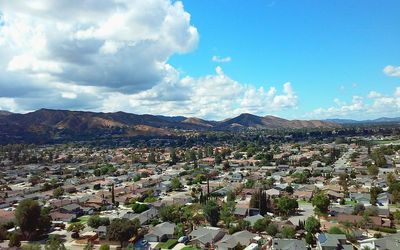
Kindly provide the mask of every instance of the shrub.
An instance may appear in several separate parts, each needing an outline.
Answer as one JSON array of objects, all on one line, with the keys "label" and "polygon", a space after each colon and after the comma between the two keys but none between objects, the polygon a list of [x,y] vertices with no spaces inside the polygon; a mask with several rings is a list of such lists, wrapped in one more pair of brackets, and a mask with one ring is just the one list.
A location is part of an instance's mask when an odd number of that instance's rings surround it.
[{"label": "shrub", "polygon": [[20,236],[18,234],[14,233],[10,236],[10,237],[8,246],[11,247],[20,247],[21,245]]}]

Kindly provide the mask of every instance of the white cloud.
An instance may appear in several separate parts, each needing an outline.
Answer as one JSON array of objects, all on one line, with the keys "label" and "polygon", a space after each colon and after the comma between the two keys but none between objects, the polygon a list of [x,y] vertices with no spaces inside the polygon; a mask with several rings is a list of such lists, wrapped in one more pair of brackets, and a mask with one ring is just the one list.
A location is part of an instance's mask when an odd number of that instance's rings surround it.
[{"label": "white cloud", "polygon": [[383,71],[386,75],[396,77],[400,77],[400,66],[396,67],[396,66],[389,65],[387,66],[383,69]]},{"label": "white cloud", "polygon": [[197,78],[185,77],[178,81],[165,82],[156,86],[149,90],[130,95],[124,95],[119,93],[115,93],[109,96],[103,103],[103,110],[111,110],[115,111],[119,110],[132,111],[140,113],[147,113],[173,115],[195,116],[210,119],[222,119],[242,113],[247,112],[263,115],[274,112],[296,107],[298,98],[292,88],[290,83],[284,83],[282,94],[277,94],[276,88],[272,87],[266,92],[263,87],[257,88],[252,85],[244,85],[232,79],[224,73],[220,67],[217,66],[215,75],[209,75]]},{"label": "white cloud", "polygon": [[213,63],[214,62],[223,63],[227,62],[231,62],[232,58],[231,60],[231,57],[222,57],[214,55],[212,58]]},{"label": "white cloud", "polygon": [[[246,112],[264,114],[297,107],[298,98],[290,83],[285,83],[281,92],[275,87],[263,88],[237,82],[225,74],[221,67],[217,67],[214,74],[198,77],[180,76],[178,70],[168,63],[168,59],[174,54],[188,53],[196,47],[199,39],[197,29],[190,23],[190,14],[185,11],[181,1],[163,0],[133,1],[129,0],[86,0],[77,5],[74,1],[64,0],[32,0],[28,1],[14,0],[12,1],[0,1],[0,8],[2,12],[0,30],[0,108],[15,111],[24,112],[41,108],[106,111],[116,111],[120,110],[135,113],[148,113],[170,115],[184,115],[215,119],[220,119]],[[232,58],[213,56],[213,62],[229,62]]]},{"label": "white cloud", "polygon": [[[89,86],[100,86],[109,88],[115,91],[135,93],[152,87],[164,79],[171,71],[167,62],[170,56],[176,53],[185,53],[194,49],[198,42],[198,33],[196,28],[190,24],[190,16],[184,9],[183,5],[180,1],[162,0],[137,1],[123,0],[89,0],[77,4],[73,1],[65,0],[30,0],[28,5],[27,1],[18,0],[0,2],[0,8],[2,12],[0,31],[0,66],[8,70],[7,74],[24,74],[33,79],[46,75],[49,79],[61,82]],[[5,83],[0,82],[0,86]]]},{"label": "white cloud", "polygon": [[308,114],[309,117],[316,118],[343,118],[360,119],[364,119],[372,117],[379,117],[386,116],[391,117],[400,116],[400,87],[397,87],[392,95],[385,95],[376,91],[370,91],[366,97],[357,96],[353,96],[351,103],[347,103],[336,98],[334,101],[336,105],[328,108],[318,108]]}]

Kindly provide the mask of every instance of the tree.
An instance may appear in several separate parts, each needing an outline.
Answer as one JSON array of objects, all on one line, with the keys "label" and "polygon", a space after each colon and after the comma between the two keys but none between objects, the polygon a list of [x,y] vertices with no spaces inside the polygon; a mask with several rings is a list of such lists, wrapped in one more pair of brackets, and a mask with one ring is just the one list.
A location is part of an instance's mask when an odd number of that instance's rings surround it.
[{"label": "tree", "polygon": [[215,156],[215,163],[216,165],[220,165],[222,162],[222,158],[220,153],[217,153]]},{"label": "tree", "polygon": [[356,215],[362,214],[365,210],[365,208],[364,204],[360,203],[358,203],[354,205],[354,207],[353,214]]},{"label": "tree", "polygon": [[22,250],[40,250],[42,249],[40,244],[32,243],[34,244],[29,244],[22,246]]},{"label": "tree", "polygon": [[278,232],[278,228],[276,224],[272,223],[271,223],[267,226],[266,231],[270,236],[274,237]]},{"label": "tree", "polygon": [[235,203],[231,201],[231,202],[224,203],[222,206],[221,213],[221,218],[224,222],[226,226],[227,227],[229,228],[230,227],[230,223],[234,220],[233,214],[235,207]]},{"label": "tree", "polygon": [[293,199],[286,196],[284,196],[282,197],[277,199],[277,208],[280,214],[284,214],[282,215],[287,216],[293,214],[295,214],[294,213],[298,207],[298,203],[296,199]]},{"label": "tree", "polygon": [[36,230],[38,228],[41,212],[41,208],[38,203],[38,202],[31,199],[26,199],[21,201],[16,209],[15,214],[16,221],[22,232],[28,240],[30,240],[32,235]]},{"label": "tree", "polygon": [[309,232],[307,232],[305,236],[305,240],[307,244],[311,245],[315,243],[315,240],[313,234]]},{"label": "tree", "polygon": [[290,185],[289,185],[285,188],[285,192],[286,192],[291,195],[294,193],[294,190],[292,186]]},{"label": "tree", "polygon": [[102,244],[99,249],[100,250],[110,250],[110,246],[106,244]]},{"label": "tree", "polygon": [[149,209],[149,206],[146,204],[135,202],[136,203],[132,204],[132,210],[136,213],[141,213]]},{"label": "tree", "polygon": [[311,233],[314,234],[318,232],[319,232],[320,228],[320,221],[314,217],[312,216],[311,216],[307,218],[304,226],[306,231]]},{"label": "tree", "polygon": [[345,195],[348,191],[348,174],[346,173],[341,173],[339,176],[339,184],[343,189],[343,190],[345,193]]},{"label": "tree", "polygon": [[21,245],[20,236],[16,233],[12,233],[14,234],[11,234],[8,245],[10,247],[20,247]]},{"label": "tree", "polygon": [[330,206],[330,201],[329,199],[324,193],[320,192],[314,196],[312,200],[312,204],[314,207],[314,211],[318,214],[325,214],[328,212],[329,204]]},{"label": "tree", "polygon": [[377,201],[378,195],[383,191],[382,188],[374,186],[370,188],[370,202],[372,205],[376,205]]},{"label": "tree", "polygon": [[210,200],[204,207],[203,210],[205,217],[207,220],[211,225],[212,226],[217,226],[218,220],[219,222],[220,214],[218,205],[214,200]]},{"label": "tree", "polygon": [[93,250],[94,248],[94,244],[92,242],[88,241],[88,242],[85,246],[83,250]]},{"label": "tree", "polygon": [[108,226],[110,223],[110,221],[108,217],[101,217],[97,215],[94,215],[89,218],[87,223],[88,225],[89,226],[93,228],[98,228],[100,226]]},{"label": "tree", "polygon": [[59,237],[60,236],[50,236],[45,246],[45,250],[66,250],[66,249],[62,241]]},{"label": "tree", "polygon": [[228,190],[227,197],[227,202],[231,202],[230,201],[234,202],[236,199],[236,193],[234,191],[230,190],[229,192]]},{"label": "tree", "polygon": [[376,176],[378,175],[379,171],[379,167],[375,165],[371,164],[370,163],[367,167],[367,168],[369,175]]},{"label": "tree", "polygon": [[183,185],[181,183],[178,177],[176,177],[172,179],[171,182],[171,186],[174,191],[179,190],[181,189]]},{"label": "tree", "polygon": [[61,187],[59,187],[53,190],[53,197],[58,198],[62,196],[63,194],[64,196],[64,189]]},{"label": "tree", "polygon": [[123,247],[124,242],[128,241],[133,235],[137,233],[137,232],[140,227],[140,221],[137,219],[131,220],[123,218],[122,219],[118,218],[113,220],[112,220],[110,225],[108,226],[107,231],[107,238],[110,240],[115,240],[120,242],[121,247]]},{"label": "tree", "polygon": [[162,221],[166,221],[175,222],[179,221],[180,217],[180,212],[179,214],[180,207],[177,205],[169,205],[162,207],[160,210],[160,217]]},{"label": "tree", "polygon": [[70,224],[68,228],[67,229],[68,232],[73,232],[72,237],[73,238],[79,238],[79,234],[81,230],[82,231],[85,227],[86,226],[80,223],[73,223],[75,224]]},{"label": "tree", "polygon": [[286,226],[285,228],[284,226],[281,232],[282,238],[291,239],[293,239],[295,236],[296,232],[294,228]]},{"label": "tree", "polygon": [[328,233],[333,234],[345,234],[345,232],[341,231],[343,230],[338,227],[334,227],[336,226],[332,227],[331,227],[328,232]]}]

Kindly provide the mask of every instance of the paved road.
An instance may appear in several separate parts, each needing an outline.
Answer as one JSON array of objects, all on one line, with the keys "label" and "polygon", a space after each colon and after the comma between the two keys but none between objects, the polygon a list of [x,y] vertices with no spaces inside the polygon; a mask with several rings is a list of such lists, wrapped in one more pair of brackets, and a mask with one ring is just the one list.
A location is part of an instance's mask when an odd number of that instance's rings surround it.
[{"label": "paved road", "polygon": [[295,225],[298,225],[299,220],[304,221],[309,217],[313,215],[314,215],[313,206],[310,204],[299,204],[299,209],[301,212],[299,215],[293,216],[288,219]]}]

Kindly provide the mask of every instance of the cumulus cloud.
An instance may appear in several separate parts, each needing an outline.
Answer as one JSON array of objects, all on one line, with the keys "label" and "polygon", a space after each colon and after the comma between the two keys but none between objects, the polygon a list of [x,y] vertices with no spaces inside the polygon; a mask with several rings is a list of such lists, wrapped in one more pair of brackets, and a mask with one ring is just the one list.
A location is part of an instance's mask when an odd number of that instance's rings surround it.
[{"label": "cumulus cloud", "polygon": [[400,77],[400,66],[396,67],[396,66],[395,66],[390,65],[386,66],[383,70],[384,73],[389,76],[396,77]]},{"label": "cumulus cloud", "polygon": [[255,86],[242,84],[232,79],[224,73],[220,67],[217,67],[215,74],[197,78],[189,77],[185,77],[177,81],[170,81],[156,86],[149,90],[140,93],[129,95],[125,95],[118,93],[111,95],[104,103],[103,110],[129,110],[141,113],[160,113],[170,115],[175,115],[196,116],[211,119],[220,119],[246,112],[258,114],[264,114],[283,110],[296,107],[298,98],[292,88],[290,83],[284,83],[282,94],[279,94],[275,87],[271,87],[269,91],[265,91],[263,87],[257,88]]},{"label": "cumulus cloud", "polygon": [[[178,70],[168,63],[168,59],[174,54],[188,53],[197,47],[199,36],[197,29],[190,23],[190,14],[186,12],[181,1],[163,0],[133,1],[129,0],[88,0],[79,2],[67,0],[32,0],[28,1],[0,1],[0,108],[16,112],[26,112],[41,108],[105,111],[124,111],[136,113],[144,113],[194,116],[211,119],[220,119],[246,112],[265,114],[296,107],[298,98],[290,83],[285,83],[281,91],[274,87],[264,88],[238,82],[226,75],[220,67],[216,68],[215,73],[199,77],[181,76]],[[212,60],[218,62],[228,62],[232,58],[215,56]]]},{"label": "cumulus cloud", "polygon": [[363,119],[371,117],[375,117],[390,116],[388,117],[400,116],[400,87],[397,87],[391,95],[387,95],[380,93],[376,91],[370,91],[366,97],[357,96],[353,96],[351,102],[347,103],[336,98],[334,101],[336,105],[328,108],[317,108],[312,112],[307,115],[314,118],[342,118]]},{"label": "cumulus cloud", "polygon": [[171,68],[167,61],[172,54],[189,52],[197,46],[198,38],[197,28],[190,24],[190,16],[184,9],[183,5],[180,1],[160,0],[140,1],[118,0],[109,1],[103,0],[89,0],[78,4],[74,1],[62,0],[58,1],[46,0],[38,0],[24,1],[0,1],[0,9],[3,14],[0,29],[0,51],[1,64],[10,73],[25,74],[34,79],[45,76],[50,80],[87,86],[100,86],[123,92],[133,93],[148,89],[160,82],[171,73]]},{"label": "cumulus cloud", "polygon": [[221,63],[230,62],[232,60],[231,57],[222,57],[214,55],[212,58],[212,61],[215,62]]}]

